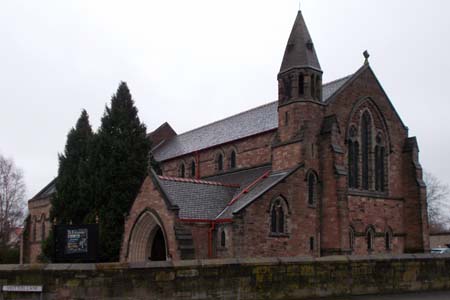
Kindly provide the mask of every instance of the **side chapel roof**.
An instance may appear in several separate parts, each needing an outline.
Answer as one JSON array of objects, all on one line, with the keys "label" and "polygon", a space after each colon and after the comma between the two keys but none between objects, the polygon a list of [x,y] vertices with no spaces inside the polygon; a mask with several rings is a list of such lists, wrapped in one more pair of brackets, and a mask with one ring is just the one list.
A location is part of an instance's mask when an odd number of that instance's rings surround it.
[{"label": "side chapel roof", "polygon": [[178,215],[181,219],[198,220],[206,220],[229,219],[236,213],[246,207],[295,171],[298,167],[293,169],[281,172],[271,172],[271,165],[265,165],[259,167],[242,170],[198,180],[194,179],[159,176],[152,172],[150,176],[153,176],[156,181],[159,188],[171,207],[176,207],[179,211]]}]

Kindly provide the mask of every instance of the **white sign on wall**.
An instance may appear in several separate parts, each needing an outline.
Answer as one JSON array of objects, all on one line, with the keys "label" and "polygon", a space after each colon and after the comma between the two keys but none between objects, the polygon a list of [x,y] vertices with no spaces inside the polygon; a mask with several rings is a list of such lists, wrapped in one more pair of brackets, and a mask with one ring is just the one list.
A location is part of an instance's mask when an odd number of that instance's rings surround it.
[{"label": "white sign on wall", "polygon": [[4,285],[6,286],[2,286],[2,291],[5,292],[32,292],[41,293],[43,290],[43,286],[33,285]]}]

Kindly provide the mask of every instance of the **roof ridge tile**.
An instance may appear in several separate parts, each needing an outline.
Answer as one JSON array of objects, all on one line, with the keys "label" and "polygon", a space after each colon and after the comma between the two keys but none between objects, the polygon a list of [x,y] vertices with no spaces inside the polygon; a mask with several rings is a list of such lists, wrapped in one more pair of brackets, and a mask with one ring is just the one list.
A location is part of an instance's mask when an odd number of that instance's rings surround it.
[{"label": "roof ridge tile", "polygon": [[241,186],[238,184],[228,184],[220,182],[202,180],[190,178],[173,177],[167,176],[158,176],[159,179],[162,180],[180,182],[198,184],[210,185],[217,186],[222,186],[227,187],[238,188]]}]

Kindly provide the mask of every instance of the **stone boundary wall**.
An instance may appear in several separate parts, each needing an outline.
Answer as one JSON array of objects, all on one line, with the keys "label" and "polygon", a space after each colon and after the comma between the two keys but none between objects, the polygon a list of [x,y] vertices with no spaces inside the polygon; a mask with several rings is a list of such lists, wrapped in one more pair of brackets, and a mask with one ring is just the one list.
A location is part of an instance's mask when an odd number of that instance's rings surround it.
[{"label": "stone boundary wall", "polygon": [[[0,265],[0,285],[44,285],[44,299],[222,299],[301,299],[325,296],[335,296],[383,293],[393,293],[450,289],[450,255],[437,255],[421,254],[419,255],[373,256],[342,256],[315,258],[272,258],[205,260],[198,260],[174,262],[157,262],[126,264],[117,263],[101,264]],[[3,295],[5,299],[11,299],[20,295]]]}]

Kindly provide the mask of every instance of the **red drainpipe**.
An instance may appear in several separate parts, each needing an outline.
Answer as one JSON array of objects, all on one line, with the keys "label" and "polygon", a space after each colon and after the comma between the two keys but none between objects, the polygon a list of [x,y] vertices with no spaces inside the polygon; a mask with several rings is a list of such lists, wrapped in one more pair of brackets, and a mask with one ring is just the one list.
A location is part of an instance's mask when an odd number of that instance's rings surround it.
[{"label": "red drainpipe", "polygon": [[231,219],[220,219],[216,220],[200,219],[180,219],[181,222],[186,223],[208,223],[210,224],[210,228],[208,230],[208,257],[211,258],[213,257],[213,232],[215,228],[216,224],[231,223],[234,221]]},{"label": "red drainpipe", "polygon": [[227,206],[231,206],[233,204],[243,195],[249,192],[251,188],[252,188],[258,183],[262,180],[268,177],[271,171],[266,171],[263,175],[258,178],[248,186],[244,189],[227,204]]}]

